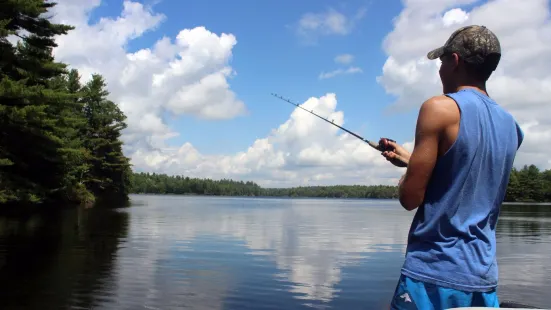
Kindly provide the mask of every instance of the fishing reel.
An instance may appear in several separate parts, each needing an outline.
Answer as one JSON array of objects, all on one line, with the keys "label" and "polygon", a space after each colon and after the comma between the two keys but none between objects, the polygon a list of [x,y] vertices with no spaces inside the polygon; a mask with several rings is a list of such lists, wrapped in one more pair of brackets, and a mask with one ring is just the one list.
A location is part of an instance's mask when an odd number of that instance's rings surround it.
[{"label": "fishing reel", "polygon": [[385,146],[383,139],[387,140],[387,141],[396,143],[396,141],[389,138],[386,138],[384,137],[380,139],[377,149],[382,152],[389,151],[394,151],[394,149],[393,147],[389,145],[390,146]]}]

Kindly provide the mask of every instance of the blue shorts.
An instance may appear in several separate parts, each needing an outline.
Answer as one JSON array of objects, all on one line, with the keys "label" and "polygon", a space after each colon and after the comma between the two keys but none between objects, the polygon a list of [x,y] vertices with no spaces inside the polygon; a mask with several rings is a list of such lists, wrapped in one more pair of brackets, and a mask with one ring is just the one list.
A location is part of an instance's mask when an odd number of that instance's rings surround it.
[{"label": "blue shorts", "polygon": [[492,307],[499,308],[499,304],[496,289],[486,292],[466,292],[448,288],[442,287],[428,283],[423,282],[401,275],[394,294],[391,304],[390,309],[399,310],[413,309],[432,310],[447,309],[457,307]]}]

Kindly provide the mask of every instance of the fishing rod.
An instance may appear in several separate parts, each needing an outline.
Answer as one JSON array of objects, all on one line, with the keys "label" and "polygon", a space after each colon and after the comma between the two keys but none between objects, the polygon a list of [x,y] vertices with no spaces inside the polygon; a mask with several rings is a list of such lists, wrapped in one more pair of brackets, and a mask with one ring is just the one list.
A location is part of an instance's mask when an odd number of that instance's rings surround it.
[{"label": "fishing rod", "polygon": [[[350,134],[366,143],[375,149],[382,152],[385,151],[391,151],[394,149],[391,147],[386,147],[382,142],[378,143],[368,140],[333,122],[315,113],[311,109],[310,111],[291,101],[279,95],[272,93],[273,96],[289,103],[315,116],[329,123]],[[397,142],[391,139],[385,138],[387,140],[393,142]]]}]

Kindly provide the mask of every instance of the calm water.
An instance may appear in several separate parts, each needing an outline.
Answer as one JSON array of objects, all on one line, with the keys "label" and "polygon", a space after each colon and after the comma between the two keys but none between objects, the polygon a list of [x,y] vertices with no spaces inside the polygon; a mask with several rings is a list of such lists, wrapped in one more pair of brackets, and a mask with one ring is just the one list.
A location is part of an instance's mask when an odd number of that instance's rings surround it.
[{"label": "calm water", "polygon": [[[396,201],[217,198],[133,195],[133,207],[115,210],[69,210],[57,215],[22,218],[0,217],[0,298],[3,309],[269,309],[381,309],[387,307],[397,281],[404,253],[407,234],[413,213],[402,210]],[[551,307],[551,266],[548,258],[551,253],[551,206],[504,206],[498,229],[500,280],[500,295],[502,299],[511,299],[543,307]]]}]

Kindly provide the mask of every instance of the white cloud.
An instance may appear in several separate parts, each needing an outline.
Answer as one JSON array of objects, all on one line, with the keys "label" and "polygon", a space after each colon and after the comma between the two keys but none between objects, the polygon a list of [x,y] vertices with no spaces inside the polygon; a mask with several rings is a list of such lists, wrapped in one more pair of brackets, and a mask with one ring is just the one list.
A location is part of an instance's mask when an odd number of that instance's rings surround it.
[{"label": "white cloud", "polygon": [[317,77],[320,79],[326,79],[335,77],[340,75],[353,74],[361,73],[363,72],[361,68],[357,67],[350,67],[347,69],[338,69],[328,72],[323,72]]},{"label": "white cloud", "polygon": [[[382,158],[378,152],[363,142],[347,134],[342,134],[336,127],[326,123],[300,109],[296,108],[291,114],[289,119],[272,132],[268,137],[256,140],[247,150],[230,156],[218,155],[203,155],[189,143],[177,148],[169,148],[154,150],[138,150],[133,157],[135,165],[150,170],[172,174],[217,178],[229,176],[238,179],[254,180],[265,186],[287,186],[301,184],[333,184],[336,180],[347,183],[366,184],[396,183],[400,170],[390,165]],[[337,102],[335,94],[329,94],[320,98],[310,98],[302,105],[305,109],[314,111],[340,125],[344,124],[344,114],[336,109]]]},{"label": "white cloud", "polygon": [[298,35],[305,39],[305,42],[312,43],[316,41],[319,36],[336,35],[348,35],[356,25],[365,15],[366,9],[362,8],[356,12],[356,14],[352,16],[348,16],[332,8],[328,8],[326,11],[314,13],[310,12],[303,14],[296,26],[296,31]]},{"label": "white cloud", "polygon": [[[178,146],[168,146],[167,139],[179,135],[163,120],[167,113],[176,117],[186,114],[202,118],[217,119],[238,117],[248,113],[245,105],[229,87],[228,80],[236,74],[230,64],[233,48],[238,42],[233,34],[213,33],[204,27],[181,30],[175,38],[161,36],[152,46],[130,53],[126,48],[129,41],[159,27],[166,18],[137,3],[126,1],[120,17],[104,18],[95,24],[88,24],[88,13],[100,2],[67,2],[59,4],[56,18],[71,20],[80,27],[60,39],[55,54],[87,75],[98,71],[106,77],[113,100],[119,104],[128,117],[129,128],[124,132],[125,150],[137,170],[202,177],[253,180],[264,186],[285,186],[331,184],[395,184],[405,170],[391,166],[378,152],[359,140],[299,109],[292,110],[287,121],[273,129],[270,134],[253,142],[246,150],[233,154],[205,155],[188,142]],[[453,29],[465,23],[485,19],[487,25],[497,32],[507,53],[497,75],[491,79],[490,92],[519,118],[526,131],[526,139],[517,163],[532,162],[547,167],[551,166],[540,145],[551,142],[551,119],[544,109],[548,108],[551,69],[542,54],[551,49],[542,42],[551,37],[547,23],[549,9],[543,1],[527,1],[514,17],[505,18],[493,12],[515,9],[509,1],[499,0],[475,8],[468,12],[458,9],[457,1],[431,2],[410,0],[396,22],[396,29],[387,37],[384,46],[389,56],[379,80],[388,92],[398,96],[395,106],[411,108],[440,91],[436,63],[425,59],[427,51],[443,43]],[[303,106],[346,126],[344,112],[337,110],[337,95],[330,93],[304,101]],[[359,68],[352,67],[322,74],[321,79],[341,74],[362,72]],[[368,133],[360,132],[367,138],[378,139]],[[489,4],[495,7],[486,14]],[[413,144],[409,142],[406,147],[411,148]]]},{"label": "white cloud", "polygon": [[229,64],[233,48],[237,42],[233,34],[215,34],[203,27],[181,30],[175,38],[161,37],[153,46],[130,53],[125,49],[128,42],[158,28],[165,19],[164,15],[154,12],[137,2],[125,1],[121,15],[115,18],[101,18],[96,24],[89,24],[88,20],[91,10],[99,5],[99,1],[78,1],[59,3],[54,9],[54,19],[58,22],[67,22],[77,27],[67,35],[59,37],[57,41],[58,45],[54,52],[59,59],[79,69],[86,80],[94,72],[101,73],[106,78],[113,100],[118,103],[127,116],[129,127],[124,136],[128,152],[132,153],[145,150],[163,148],[165,139],[179,135],[169,128],[163,119],[163,113],[170,113],[176,116],[190,114],[200,118],[213,119],[224,119],[237,117],[247,113],[246,107],[229,88],[228,81],[235,73]]},{"label": "white cloud", "polygon": [[[350,66],[346,69],[342,68],[336,69],[332,71],[326,72],[322,72],[318,75],[318,79],[326,79],[333,78],[340,75],[347,75],[361,73],[364,71],[360,68],[355,66]],[[354,56],[350,54],[343,54],[335,56],[334,61],[338,64],[344,65],[352,63],[354,59]]]},{"label": "white cloud", "polygon": [[350,54],[340,54],[342,55],[337,55],[334,60],[336,63],[346,65],[346,64],[350,64],[354,59],[354,56]]},{"label": "white cloud", "polygon": [[[201,118],[220,119],[238,117],[247,113],[245,105],[229,87],[228,80],[236,73],[229,63],[238,38],[231,34],[216,34],[201,26],[190,29],[182,29],[175,38],[161,37],[151,46],[132,52],[127,52],[127,45],[130,41],[156,29],[165,21],[166,17],[136,2],[126,1],[119,17],[110,18],[104,17],[92,25],[88,20],[91,10],[100,5],[99,1],[80,2],[62,2],[56,8],[55,21],[69,21],[78,27],[69,34],[58,39],[59,46],[54,52],[59,59],[79,69],[86,79],[91,73],[98,72],[105,76],[113,101],[118,103],[128,118],[128,127],[123,136],[125,153],[130,157],[136,170],[185,175],[193,177],[230,178],[255,181],[264,186],[284,186],[343,183],[370,184],[395,184],[400,176],[401,170],[390,165],[377,152],[363,142],[351,136],[299,109],[292,111],[288,120],[275,129],[266,137],[258,139],[247,149],[232,155],[205,155],[188,142],[176,147],[167,145],[167,139],[179,135],[163,120],[167,113],[176,117],[185,114]],[[305,102],[304,106],[332,119],[339,124],[344,124],[344,114],[337,110],[336,94],[327,94],[318,98],[312,97]],[[338,74],[355,73],[361,70],[353,67]],[[327,25],[338,28],[338,18]],[[345,25],[348,30],[352,23],[347,19]],[[362,16],[361,12],[351,20]]]},{"label": "white cloud", "polygon": [[465,23],[468,19],[468,13],[459,8],[455,8],[450,10],[445,13],[442,19],[444,27],[449,27],[453,25]]},{"label": "white cloud", "polygon": [[493,98],[512,113],[526,131],[525,141],[516,160],[517,165],[534,163],[542,168],[551,168],[549,157],[543,152],[551,142],[551,63],[547,59],[551,51],[551,43],[550,3],[546,0],[529,0],[525,1],[497,0],[474,6],[468,11],[463,6],[468,4],[472,6],[475,0],[450,0],[442,1],[410,0],[405,2],[405,7],[394,23],[396,28],[385,38],[384,47],[388,57],[383,67],[382,75],[377,79],[388,93],[398,97],[391,109],[398,110],[416,108],[425,100],[442,92],[438,71],[439,62],[426,59],[427,52],[443,44],[455,29],[468,24],[482,24],[493,30],[500,39],[504,53],[499,67],[488,83],[488,91]]}]

